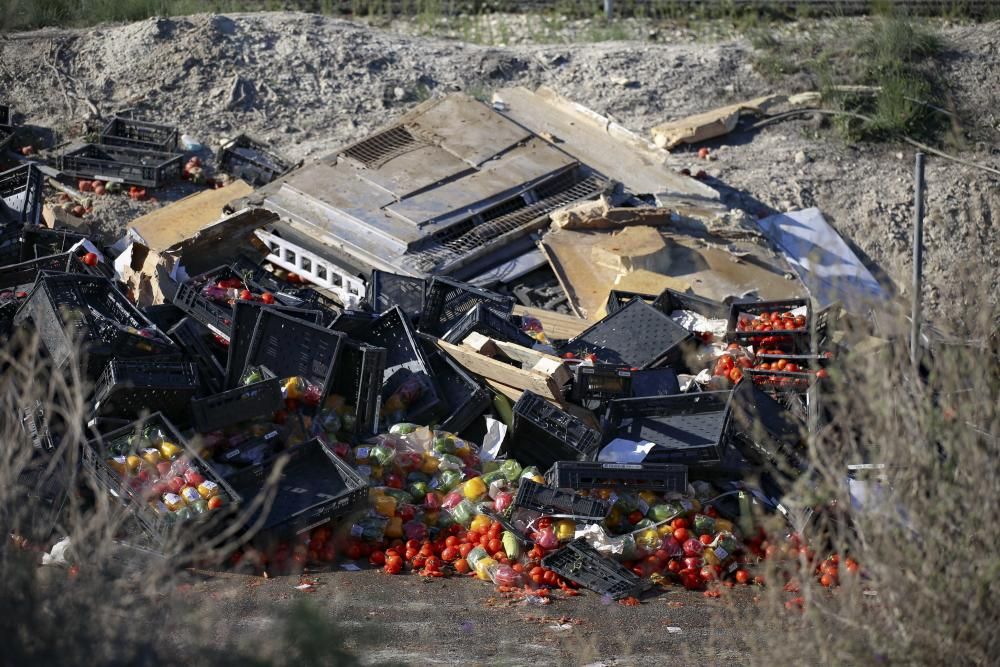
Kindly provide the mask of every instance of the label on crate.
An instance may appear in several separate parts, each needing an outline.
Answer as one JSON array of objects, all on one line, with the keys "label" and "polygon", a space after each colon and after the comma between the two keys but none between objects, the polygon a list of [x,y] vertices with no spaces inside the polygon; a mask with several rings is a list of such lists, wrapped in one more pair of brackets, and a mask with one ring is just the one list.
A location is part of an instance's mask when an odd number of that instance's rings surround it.
[{"label": "label on crate", "polygon": [[617,502],[618,498],[618,497],[617,493],[613,492],[612,492],[608,498],[608,502],[612,505],[613,505]]},{"label": "label on crate", "polygon": [[358,447],[356,451],[356,459],[365,459],[369,457],[370,452],[370,448],[366,447]]},{"label": "label on crate", "polygon": [[638,509],[642,515],[646,515],[649,511],[649,507],[648,503],[641,498],[639,498],[637,503]]},{"label": "label on crate", "polygon": [[353,524],[350,530],[351,537],[357,537],[359,538],[363,536],[364,532],[364,527],[358,524]]},{"label": "label on crate", "polygon": [[729,556],[729,552],[721,546],[717,546],[714,550],[716,557],[721,561],[725,560]]}]

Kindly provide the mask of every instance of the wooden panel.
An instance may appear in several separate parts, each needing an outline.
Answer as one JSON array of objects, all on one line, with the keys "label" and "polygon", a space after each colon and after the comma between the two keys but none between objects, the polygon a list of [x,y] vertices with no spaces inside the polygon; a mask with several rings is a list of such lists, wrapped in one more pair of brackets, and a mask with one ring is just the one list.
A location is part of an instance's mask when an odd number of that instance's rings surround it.
[{"label": "wooden panel", "polygon": [[442,340],[436,341],[440,348],[471,373],[521,391],[527,389],[548,399],[561,400],[560,385],[551,377],[536,371],[522,369],[477,353],[470,348],[453,345]]},{"label": "wooden panel", "polygon": [[515,305],[513,311],[514,315],[533,317],[541,322],[545,333],[549,338],[558,340],[569,339],[577,335],[590,326],[593,322],[573,315],[568,315],[531,307]]}]

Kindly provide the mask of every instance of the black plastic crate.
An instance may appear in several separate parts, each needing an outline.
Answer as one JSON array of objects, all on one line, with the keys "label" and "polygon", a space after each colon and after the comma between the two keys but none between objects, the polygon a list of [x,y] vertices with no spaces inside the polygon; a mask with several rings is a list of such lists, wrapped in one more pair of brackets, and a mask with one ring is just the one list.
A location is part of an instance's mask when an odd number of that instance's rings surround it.
[{"label": "black plastic crate", "polygon": [[[571,516],[583,523],[598,523],[604,520],[610,512],[612,503],[602,500],[581,495],[564,489],[554,488],[526,479],[522,479],[510,511],[511,516],[516,516],[519,509],[542,515],[556,515]],[[515,520],[515,526],[519,525]]]},{"label": "black plastic crate", "polygon": [[557,461],[547,472],[545,476],[548,485],[556,488],[582,490],[609,488],[637,491],[649,490],[659,493],[687,493],[688,469],[686,465],[659,463],[613,463],[566,461]]},{"label": "black plastic crate", "polygon": [[441,276],[434,276],[427,288],[419,323],[420,330],[439,337],[456,325],[462,317],[480,303],[485,303],[490,309],[504,317],[509,317],[514,305],[513,297],[503,295],[465,283]]},{"label": "black plastic crate", "polygon": [[330,325],[331,329],[345,333],[349,336],[356,337],[363,335],[374,322],[379,319],[379,314],[365,310],[355,309],[344,309],[334,318]]},{"label": "black plastic crate", "polygon": [[51,229],[44,227],[25,227],[22,234],[22,258],[26,260],[35,259],[55,254],[67,252],[75,245],[84,240],[90,240],[86,235],[75,231],[64,229]]},{"label": "black plastic crate", "polygon": [[222,144],[217,155],[217,162],[219,170],[235,178],[239,178],[254,186],[263,186],[294,168],[295,164],[288,159],[272,151],[268,146],[242,134]]},{"label": "black plastic crate", "polygon": [[486,412],[492,404],[492,394],[446,354],[431,343],[424,340],[424,350],[442,398],[448,409],[439,413],[438,429],[454,433],[460,433],[470,426],[474,420]]},{"label": "black plastic crate", "polygon": [[23,224],[18,222],[5,222],[0,219],[0,267],[20,263],[22,260],[22,246],[23,244],[21,240]]},{"label": "black plastic crate", "polygon": [[386,349],[386,362],[381,391],[384,412],[391,397],[406,382],[418,384],[421,389],[419,399],[407,407],[405,419],[419,423],[430,418],[440,407],[441,402],[431,369],[421,350],[411,324],[399,307],[393,307],[381,315],[358,337],[366,342]]},{"label": "black plastic crate", "polygon": [[617,311],[607,316],[563,345],[559,350],[560,354],[572,353],[579,357],[593,353],[600,362],[627,366],[635,368],[647,368],[672,364],[680,359],[683,346],[694,340],[692,334],[676,323],[668,316],[637,297]]},{"label": "black plastic crate", "polygon": [[634,299],[639,298],[647,303],[651,304],[657,299],[656,295],[620,290],[611,290],[605,305],[605,315],[610,315],[622,308]]},{"label": "black plastic crate", "polygon": [[186,423],[189,418],[189,409],[191,401],[199,389],[198,374],[195,365],[190,362],[169,362],[158,359],[140,360],[126,360],[112,359],[97,381],[93,397],[95,415],[125,418],[135,418],[146,412],[158,411],[178,423]]},{"label": "black plastic crate", "polygon": [[377,433],[379,414],[381,406],[381,390],[386,361],[386,349],[345,338],[335,373],[331,393],[339,395],[344,398],[346,405],[354,407],[354,434],[365,436]]},{"label": "black plastic crate", "polygon": [[643,461],[654,463],[690,463],[719,460],[723,449],[729,442],[732,391],[705,392],[648,398],[619,399],[609,402],[604,421],[605,441],[620,438],[638,442],[647,441],[656,444]]},{"label": "black plastic crate", "polygon": [[15,323],[19,324],[29,319],[33,322],[47,351],[57,367],[62,367],[81,343],[86,354],[86,371],[89,376],[96,378],[111,358],[131,358],[179,353],[177,346],[142,314],[105,278],[79,274],[41,274],[26,301],[15,317]]},{"label": "black plastic crate", "polygon": [[509,457],[514,458],[523,465],[535,465],[544,471],[558,460],[593,460],[601,443],[601,433],[589,427],[580,420],[553,405],[538,395],[525,390],[513,407],[513,420],[507,451]]},{"label": "black plastic crate", "polygon": [[747,448],[747,453],[758,463],[774,463],[783,468],[802,469],[805,464],[801,449],[805,445],[806,421],[750,382],[739,382],[733,391],[731,431]]},{"label": "black plastic crate", "polygon": [[373,311],[377,313],[382,313],[398,305],[413,324],[417,324],[423,311],[424,301],[424,296],[427,286],[427,281],[421,278],[395,274],[378,270],[373,270],[368,290],[368,300]]},{"label": "black plastic crate", "polygon": [[[731,302],[727,325],[727,340],[748,344],[759,345],[767,339],[776,339],[772,346],[792,346],[794,352],[810,353],[810,333],[809,328],[812,315],[810,300],[805,298],[771,301],[751,301],[743,300]],[[786,312],[806,306],[806,322],[803,328],[790,330],[786,329],[767,331],[738,330],[738,324],[741,314],[747,314],[755,317],[765,312]],[[770,347],[766,342],[763,347]]]},{"label": "black plastic crate", "polygon": [[5,510],[5,530],[23,536],[36,543],[48,542],[52,537],[60,537],[67,534],[63,520],[64,509],[77,480],[77,471],[63,456],[55,460],[49,455],[38,453],[17,471],[14,494],[19,501]]},{"label": "black plastic crate", "polygon": [[542,561],[542,566],[555,572],[562,577],[599,594],[615,600],[631,597],[637,597],[651,586],[651,581],[642,579],[619,563],[600,554],[583,537],[570,542],[564,547],[545,556]]},{"label": "black plastic crate", "polygon": [[486,303],[478,303],[461,318],[456,324],[443,334],[442,339],[453,344],[459,344],[471,333],[475,332],[493,339],[514,343],[531,349],[535,342],[529,335],[524,332],[511,320],[496,313]]},{"label": "black plastic crate", "polygon": [[640,370],[632,372],[632,398],[672,395],[681,393],[678,375],[674,369],[666,367],[662,368]]},{"label": "black plastic crate", "polygon": [[176,342],[185,356],[196,364],[201,382],[206,392],[211,394],[221,392],[223,388],[223,382],[225,371],[214,349],[213,343],[208,339],[213,334],[199,322],[189,317],[185,317],[168,330],[168,335]]},{"label": "black plastic crate", "polygon": [[244,287],[218,288],[217,284],[222,281],[233,280],[243,280],[242,276],[233,271],[229,266],[221,266],[191,278],[180,285],[173,298],[173,303],[192,317],[208,327],[214,332],[229,341],[232,326],[233,308],[232,302],[222,304],[203,294],[205,288],[231,290],[238,295]]},{"label": "black plastic crate", "polygon": [[86,144],[80,147],[64,153],[59,157],[59,169],[66,175],[74,177],[115,181],[146,187],[159,187],[180,178],[184,156],[179,154],[145,151],[128,148],[93,144]]},{"label": "black plastic crate", "polygon": [[186,317],[186,313],[171,303],[162,303],[138,308],[148,319],[162,331],[168,332]]},{"label": "black plastic crate", "polygon": [[35,448],[47,452],[52,452],[55,448],[55,441],[49,427],[48,420],[43,403],[37,399],[32,406],[24,408],[21,417],[21,425],[24,432]]},{"label": "black plastic crate", "polygon": [[201,433],[206,433],[224,428],[231,425],[265,416],[269,416],[285,406],[279,379],[265,367],[259,370],[264,379],[191,401],[190,407],[195,429]]},{"label": "black plastic crate", "polygon": [[261,311],[265,309],[270,309],[313,324],[321,324],[322,312],[277,304],[265,304],[259,301],[236,300],[233,307],[228,350],[228,354],[224,377],[224,385],[228,390],[237,387],[246,363],[246,357]]},{"label": "black plastic crate", "polygon": [[102,130],[100,134],[100,144],[114,146],[165,153],[173,153],[177,152],[178,136],[178,131],[176,127],[168,126],[121,116],[114,116]]},{"label": "black plastic crate", "polygon": [[[263,505],[247,521],[248,526],[260,525],[258,533],[271,537],[288,536],[303,532],[328,521],[338,522],[352,513],[367,506],[369,490],[366,482],[347,464],[333,453],[316,438],[277,455],[259,465],[241,471],[230,477],[230,482],[248,505],[254,500],[263,501]],[[268,488],[267,481],[275,465],[283,465],[280,478],[275,488]],[[266,508],[266,517],[260,517]]]},{"label": "black plastic crate", "polygon": [[696,295],[682,292],[668,288],[653,301],[652,305],[668,315],[677,310],[684,310],[696,313],[710,319],[728,319],[730,312],[729,306],[717,301]]},{"label": "black plastic crate", "polygon": [[0,290],[17,288],[30,290],[37,279],[40,272],[59,273],[78,272],[82,265],[76,259],[72,253],[61,253],[59,254],[21,262],[0,267]]},{"label": "black plastic crate", "polygon": [[[118,429],[97,436],[82,448],[84,465],[92,472],[96,481],[124,504],[133,514],[158,549],[178,541],[182,544],[194,544],[207,535],[213,534],[232,520],[241,498],[225,480],[221,477],[193,450],[174,425],[161,413],[157,412]],[[141,454],[143,449],[158,447],[162,441],[181,447],[181,456],[206,479],[216,484],[225,501],[221,508],[182,519],[157,503],[158,498],[148,498],[143,486],[128,480],[113,469],[109,462],[114,457]]]},{"label": "black plastic crate", "polygon": [[280,379],[299,377],[320,388],[319,405],[323,405],[331,390],[344,338],[342,334],[288,315],[273,309],[264,309],[260,312],[246,357],[244,371],[253,367],[266,367]]},{"label": "black plastic crate", "polygon": [[806,393],[821,380],[812,372],[807,370],[792,372],[780,370],[763,370],[747,368],[742,370],[743,378],[758,387],[771,393],[788,392],[802,394]]},{"label": "black plastic crate", "polygon": [[243,277],[246,282],[272,294],[277,304],[291,307],[307,309],[316,309],[325,307],[327,301],[319,292],[307,286],[295,287],[289,283],[280,279],[249,258],[242,256],[234,261],[231,267],[236,274]]},{"label": "black plastic crate", "polygon": [[17,167],[0,173],[0,222],[13,222],[31,226],[37,226],[41,224],[41,216],[43,204],[43,176],[40,170],[32,164]]},{"label": "black plastic crate", "polygon": [[6,104],[0,104],[0,127],[10,129],[13,125],[13,113],[10,106]]},{"label": "black plastic crate", "polygon": [[627,398],[632,396],[632,390],[633,372],[630,367],[607,364],[581,364],[576,365],[573,370],[574,378],[571,394],[573,401],[580,403],[587,401],[604,401],[619,398]]}]

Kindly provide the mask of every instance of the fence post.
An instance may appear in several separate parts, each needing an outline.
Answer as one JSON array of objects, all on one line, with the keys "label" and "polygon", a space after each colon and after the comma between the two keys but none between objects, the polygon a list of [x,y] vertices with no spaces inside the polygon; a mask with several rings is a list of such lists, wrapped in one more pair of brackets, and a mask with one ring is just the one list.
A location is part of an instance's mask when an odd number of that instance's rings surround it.
[{"label": "fence post", "polygon": [[924,162],[925,154],[917,151],[914,170],[915,188],[913,249],[912,318],[911,341],[911,361],[914,369],[918,368],[920,344],[922,284],[924,201]]},{"label": "fence post", "polygon": [[613,11],[613,0],[604,0],[604,11],[606,19],[610,21],[612,19]]}]

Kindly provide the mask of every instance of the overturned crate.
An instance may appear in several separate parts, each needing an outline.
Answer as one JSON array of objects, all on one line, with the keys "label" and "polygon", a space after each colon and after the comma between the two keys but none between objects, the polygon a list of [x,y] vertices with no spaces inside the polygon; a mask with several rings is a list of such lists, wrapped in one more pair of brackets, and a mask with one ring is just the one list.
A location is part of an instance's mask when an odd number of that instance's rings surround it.
[{"label": "overturned crate", "polygon": [[524,464],[537,466],[541,469],[547,469],[559,460],[593,460],[601,443],[601,432],[588,427],[584,422],[562,410],[530,391],[525,391],[513,407],[513,420],[510,439],[507,449],[508,455]]},{"label": "overturned crate", "polygon": [[57,367],[65,365],[82,344],[88,375],[96,379],[111,358],[131,358],[179,353],[177,346],[132,305],[107,279],[81,274],[41,275],[14,320],[18,324],[30,319],[38,331],[42,342]]},{"label": "overturned crate", "polygon": [[644,398],[623,399],[610,401],[604,419],[604,441],[620,438],[635,442],[649,442],[655,445],[645,457],[644,462],[690,464],[707,461],[719,461],[730,442],[731,434],[730,430],[732,392],[717,391]]},{"label": "overturned crate", "polygon": [[546,555],[541,564],[563,577],[599,594],[617,600],[628,597],[636,597],[652,585],[651,581],[643,579],[617,562],[601,555],[582,537],[571,542],[561,549]]},{"label": "overturned crate", "polygon": [[[313,439],[279,454],[259,464],[241,471],[229,478],[232,485],[251,508],[257,503],[251,501],[270,499],[257,508],[247,525],[259,525],[258,530],[263,539],[290,537],[327,522],[337,523],[367,505],[369,491],[367,483],[348,465],[327,448],[319,439]],[[281,466],[281,476],[272,488],[266,483],[276,466]]]},{"label": "overturned crate", "polygon": [[594,354],[599,362],[624,365],[636,368],[650,368],[677,363],[681,359],[683,347],[693,341],[692,334],[672,320],[667,315],[638,298],[634,298],[620,309],[612,313],[569,341],[559,349],[560,354],[571,353],[578,357]]},{"label": "overturned crate", "polygon": [[30,226],[37,226],[41,224],[41,216],[43,204],[43,195],[42,191],[43,183],[42,173],[33,165],[28,164],[0,173],[0,222],[13,223],[19,223]]},{"label": "overturned crate", "polygon": [[96,179],[148,187],[161,187],[169,182],[180,178],[184,155],[161,152],[142,151],[130,148],[92,144],[86,144],[62,154],[59,159],[59,169],[65,174],[74,177]]},{"label": "overturned crate", "polygon": [[261,186],[271,182],[296,166],[293,162],[271,150],[268,146],[242,134],[222,144],[218,152],[217,161],[220,170],[232,176],[243,180],[254,186]]},{"label": "overturned crate", "polygon": [[173,153],[177,151],[178,135],[178,128],[116,115],[102,130],[100,134],[100,144],[162,153]]}]

